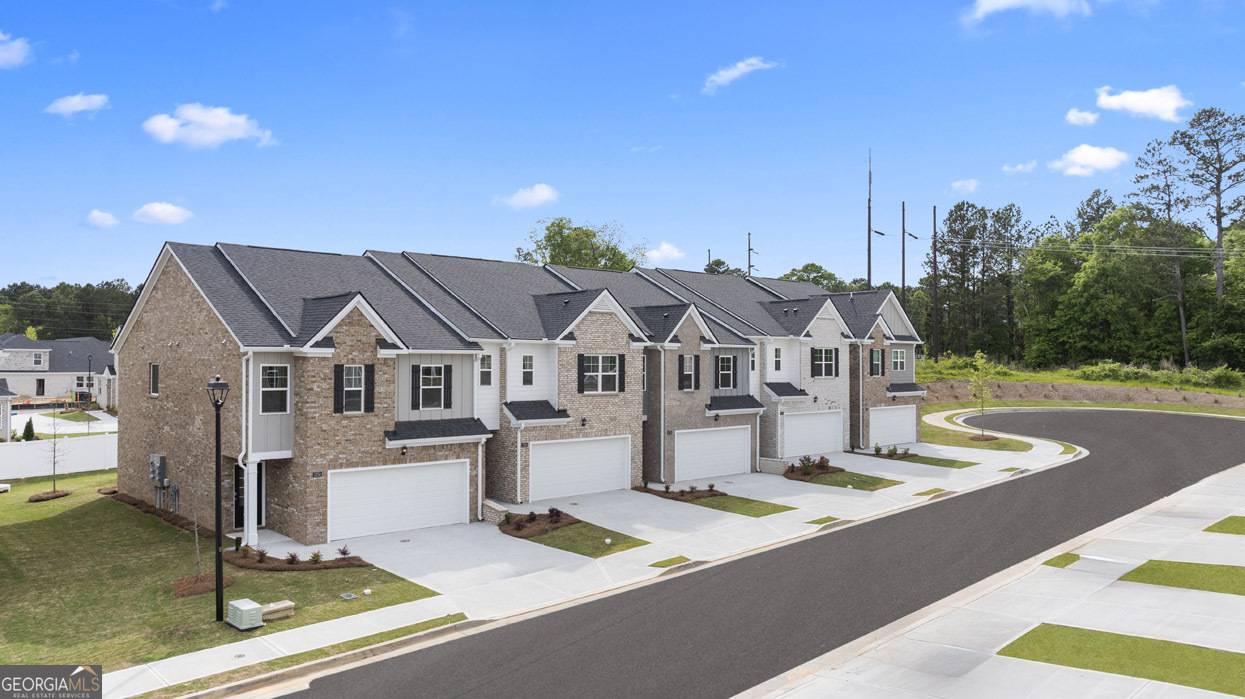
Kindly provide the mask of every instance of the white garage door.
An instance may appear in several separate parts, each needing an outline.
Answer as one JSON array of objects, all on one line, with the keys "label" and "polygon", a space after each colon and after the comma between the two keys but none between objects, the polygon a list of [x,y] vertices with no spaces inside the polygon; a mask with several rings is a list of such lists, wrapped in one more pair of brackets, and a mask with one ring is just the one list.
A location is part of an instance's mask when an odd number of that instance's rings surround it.
[{"label": "white garage door", "polygon": [[876,444],[884,447],[892,445],[916,442],[917,420],[916,406],[895,406],[889,407],[870,408],[869,413],[869,434],[870,446]]},{"label": "white garage door", "polygon": [[631,484],[630,453],[630,436],[625,436],[534,442],[530,446],[530,471],[529,500],[537,500],[628,488]]},{"label": "white garage door", "polygon": [[675,431],[675,480],[682,481],[751,472],[751,429],[747,426]]},{"label": "white garage door", "polygon": [[470,468],[467,460],[332,470],[328,471],[328,537],[333,540],[469,521],[471,507],[469,481]]},{"label": "white garage door", "polygon": [[842,426],[843,417],[841,409],[821,411],[797,413],[787,413],[783,415],[783,458],[843,451]]}]

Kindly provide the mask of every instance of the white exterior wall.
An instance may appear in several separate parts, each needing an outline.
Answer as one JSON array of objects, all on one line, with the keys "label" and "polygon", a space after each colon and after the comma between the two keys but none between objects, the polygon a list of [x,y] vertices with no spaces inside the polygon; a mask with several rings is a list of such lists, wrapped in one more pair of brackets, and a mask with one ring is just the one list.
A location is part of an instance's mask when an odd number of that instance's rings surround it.
[{"label": "white exterior wall", "polygon": [[[842,337],[843,329],[836,317],[824,307],[809,328],[813,340],[801,343],[801,356],[799,361],[801,376],[799,386],[818,400],[809,405],[807,409],[824,410],[840,409],[843,418],[842,433],[842,449],[850,448],[850,373],[849,344]],[[838,348],[839,364],[837,377],[812,377],[812,348]]]},{"label": "white exterior wall", "polygon": [[[45,389],[42,397],[53,398],[63,398],[72,395],[76,390],[76,379],[79,374],[63,373],[33,372],[23,373],[8,373],[0,372],[0,378],[6,379],[10,390],[22,399],[36,397],[36,383],[38,379],[43,379],[45,383]],[[15,398],[13,402],[19,402],[19,398]]]},{"label": "white exterior wall", "polygon": [[[480,385],[478,373],[475,379],[476,416],[480,419],[489,430],[497,430],[500,425],[500,386],[502,374],[500,363],[500,345],[493,343],[481,343],[485,355],[491,356],[492,366],[492,380],[491,385]],[[476,365],[478,372],[478,361]]]},{"label": "white exterior wall", "polygon": [[0,442],[6,442],[10,440],[12,436],[11,415],[11,409],[9,397],[0,397]]},{"label": "white exterior wall", "polygon": [[[557,346],[551,343],[539,342],[517,342],[506,352],[506,401],[546,400],[557,406]],[[523,355],[533,355],[534,379],[532,386],[522,386],[522,366],[521,359]]]},{"label": "white exterior wall", "polygon": [[[800,388],[800,354],[802,346],[799,340],[794,338],[772,338],[765,342],[763,355],[765,362],[763,377],[764,383],[783,382],[789,382]],[[774,367],[775,348],[781,349],[781,368],[776,371]]]},{"label": "white exterior wall", "polygon": [[[8,350],[0,350],[0,371],[44,371],[48,369],[50,359],[48,350],[35,350],[12,349]],[[36,355],[41,356],[42,362],[39,366],[33,362]]]}]

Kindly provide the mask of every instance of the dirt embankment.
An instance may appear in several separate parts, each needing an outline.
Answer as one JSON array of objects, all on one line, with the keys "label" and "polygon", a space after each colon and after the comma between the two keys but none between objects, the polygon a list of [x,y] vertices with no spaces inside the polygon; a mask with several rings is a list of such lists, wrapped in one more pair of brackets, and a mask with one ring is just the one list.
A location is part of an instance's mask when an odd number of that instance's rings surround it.
[{"label": "dirt embankment", "polygon": [[[994,381],[990,387],[995,401],[1024,400],[1080,401],[1097,402],[1167,403],[1245,408],[1245,397],[1231,395],[1204,393],[1175,389],[1138,388],[1109,385]],[[957,401],[970,401],[972,392],[968,380],[941,380],[923,384],[927,390],[926,403]]]}]

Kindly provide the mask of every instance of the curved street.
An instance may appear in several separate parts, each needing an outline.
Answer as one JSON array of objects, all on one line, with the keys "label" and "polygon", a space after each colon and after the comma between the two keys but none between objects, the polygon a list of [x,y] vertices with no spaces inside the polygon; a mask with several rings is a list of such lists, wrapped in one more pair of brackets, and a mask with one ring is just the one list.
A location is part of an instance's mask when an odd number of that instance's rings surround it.
[{"label": "curved street", "polygon": [[992,429],[1066,441],[1086,447],[1091,454],[1078,461],[824,535],[556,612],[317,679],[300,696],[634,696],[724,697],[743,691],[1006,568],[1245,460],[1245,421],[1172,414],[1082,410],[990,414],[967,422]]}]

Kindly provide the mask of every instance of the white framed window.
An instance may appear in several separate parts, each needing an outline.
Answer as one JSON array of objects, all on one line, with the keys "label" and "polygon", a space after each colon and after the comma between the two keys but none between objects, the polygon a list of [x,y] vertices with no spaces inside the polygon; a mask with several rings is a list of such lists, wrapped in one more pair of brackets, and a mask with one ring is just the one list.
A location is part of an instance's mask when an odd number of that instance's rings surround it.
[{"label": "white framed window", "polygon": [[682,375],[680,376],[679,385],[681,390],[694,390],[695,384],[696,355],[686,354],[681,356]]},{"label": "white framed window", "polygon": [[158,396],[160,391],[160,367],[159,363],[149,363],[149,396]]},{"label": "white framed window", "polygon": [[906,368],[906,349],[891,349],[891,369],[894,371],[904,371]]},{"label": "white framed window", "polygon": [[749,349],[749,358],[750,372],[756,372],[756,349]]},{"label": "white framed window", "polygon": [[419,409],[441,409],[444,405],[444,365],[422,365],[420,369],[419,394]]},{"label": "white framed window", "polygon": [[782,353],[780,347],[774,347],[774,371],[776,372],[781,371],[782,363]]},{"label": "white framed window", "polygon": [[523,355],[521,358],[521,381],[523,386],[532,386],[534,383],[534,355]]},{"label": "white framed window", "polygon": [[492,356],[488,354],[483,354],[480,358],[480,376],[479,380],[481,386],[492,386]]},{"label": "white framed window", "polygon": [[717,384],[717,388],[730,389],[735,388],[735,357],[731,355],[721,355],[716,358]]},{"label": "white framed window", "polygon": [[618,391],[618,355],[584,355],[584,393],[612,393]]},{"label": "white framed window", "polygon": [[344,413],[363,413],[364,381],[364,365],[344,365],[342,375],[343,379],[342,384],[343,389],[342,406]]},{"label": "white framed window", "polygon": [[833,348],[812,348],[812,360],[811,375],[814,377],[832,377],[836,375],[836,368],[834,365],[834,352]]},{"label": "white framed window", "polygon": [[80,376],[76,376],[76,388],[79,390],[85,390],[93,387],[93,380],[91,376]]},{"label": "white framed window", "polygon": [[879,349],[871,349],[870,353],[869,372],[870,376],[878,376],[883,374],[883,350]]},{"label": "white framed window", "polygon": [[33,366],[43,366],[43,355],[40,351],[33,354]]},{"label": "white framed window", "polygon": [[287,365],[260,365],[260,414],[285,414],[289,413],[290,393],[289,372],[291,368]]}]

